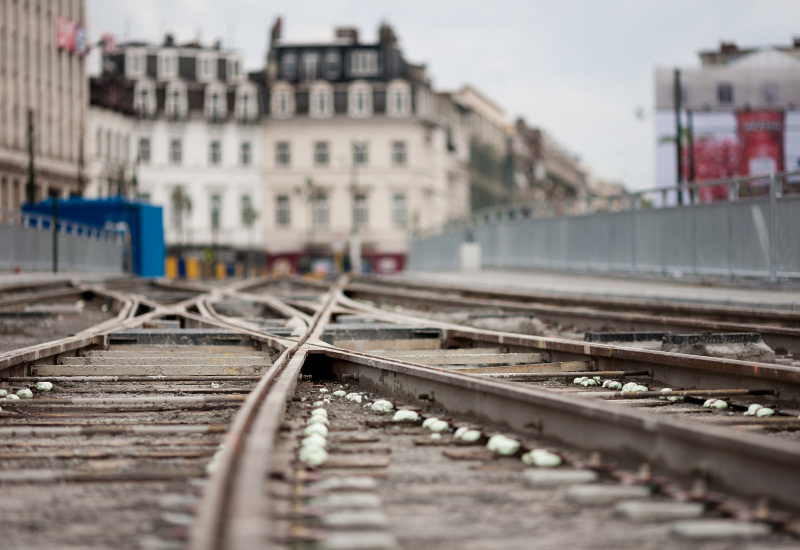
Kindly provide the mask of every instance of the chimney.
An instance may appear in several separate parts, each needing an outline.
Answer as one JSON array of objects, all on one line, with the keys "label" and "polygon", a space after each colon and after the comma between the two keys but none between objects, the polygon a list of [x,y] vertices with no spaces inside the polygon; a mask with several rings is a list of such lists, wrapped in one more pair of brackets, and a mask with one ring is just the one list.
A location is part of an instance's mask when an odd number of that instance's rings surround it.
[{"label": "chimney", "polygon": [[800,49],[800,36],[797,36],[797,35],[793,37],[793,45],[794,49]]},{"label": "chimney", "polygon": [[173,34],[169,33],[165,34],[164,44],[162,44],[166,47],[172,47],[175,45],[174,36]]},{"label": "chimney", "polygon": [[738,45],[734,42],[726,42],[722,41],[720,44],[720,53],[731,53],[739,51]]},{"label": "chimney", "polygon": [[337,41],[343,42],[347,44],[358,44],[358,29],[351,27],[338,27],[335,31],[335,36]]}]

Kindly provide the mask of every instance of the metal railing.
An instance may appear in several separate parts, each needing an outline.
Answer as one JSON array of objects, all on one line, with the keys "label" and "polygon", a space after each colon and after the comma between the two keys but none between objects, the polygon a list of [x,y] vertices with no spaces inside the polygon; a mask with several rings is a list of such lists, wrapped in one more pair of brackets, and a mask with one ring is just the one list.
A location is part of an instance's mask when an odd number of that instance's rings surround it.
[{"label": "metal railing", "polygon": [[[59,271],[64,271],[122,273],[125,244],[125,235],[116,230],[102,229],[92,226],[58,219],[56,226],[57,232],[57,263]],[[53,269],[53,218],[49,216],[9,210],[0,209],[0,270],[16,269],[40,271]]]},{"label": "metal railing", "polygon": [[531,268],[602,272],[654,273],[668,275],[703,275],[760,277],[770,280],[800,277],[800,171],[762,176],[745,177],[649,190],[606,197],[592,197],[559,202],[514,205],[477,212],[470,219],[451,224],[437,235],[416,235],[411,242],[408,266],[416,270],[436,270],[459,269],[459,245],[471,241],[480,244],[482,267]]}]

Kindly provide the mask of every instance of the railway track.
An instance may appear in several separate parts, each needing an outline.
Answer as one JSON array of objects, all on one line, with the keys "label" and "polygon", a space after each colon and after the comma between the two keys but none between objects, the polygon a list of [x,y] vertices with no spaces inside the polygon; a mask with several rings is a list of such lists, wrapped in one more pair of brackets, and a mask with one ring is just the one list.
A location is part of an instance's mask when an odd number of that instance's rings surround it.
[{"label": "railway track", "polygon": [[[315,545],[321,548],[525,548],[535,535],[543,546],[646,548],[681,544],[680,537],[700,538],[704,548],[744,547],[746,538],[757,537],[779,548],[796,546],[800,511],[798,372],[793,365],[736,360],[477,328],[420,315],[420,308],[451,308],[451,319],[521,312],[497,307],[511,298],[443,296],[443,289],[397,288],[361,281],[332,285],[287,279],[247,281],[225,286],[127,282],[78,286],[83,296],[106,305],[109,319],[66,338],[0,354],[2,386],[11,390],[33,388],[34,398],[0,402],[6,444],[0,451],[0,484],[12,495],[2,505],[19,511],[0,519],[12,547],[48,546],[144,548],[241,548]],[[327,460],[312,467],[299,458],[311,416],[325,416]],[[525,466],[522,457],[546,456],[561,463],[557,468]],[[485,446],[501,434],[518,446],[509,454]],[[742,415],[755,402],[776,412],[768,417]],[[636,383],[623,391],[595,386],[596,382]],[[420,418],[404,422],[391,420],[397,408]],[[427,429],[433,417],[447,424],[439,433]],[[723,401],[725,409],[703,407],[709,397]],[[391,412],[373,412],[382,399],[391,403]],[[53,390],[35,390],[37,382],[51,382]],[[460,438],[465,428],[473,432],[471,443]],[[737,323],[753,327],[741,311]]]}]

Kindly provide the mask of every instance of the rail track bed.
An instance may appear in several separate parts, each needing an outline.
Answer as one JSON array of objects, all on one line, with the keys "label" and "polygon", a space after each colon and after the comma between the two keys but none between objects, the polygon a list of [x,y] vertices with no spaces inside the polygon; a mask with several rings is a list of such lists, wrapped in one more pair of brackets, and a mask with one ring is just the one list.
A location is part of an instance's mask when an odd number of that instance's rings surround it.
[{"label": "rail track bed", "polygon": [[[797,546],[800,514],[800,374],[789,348],[775,355],[754,329],[768,327],[782,338],[790,336],[792,320],[728,311],[720,322],[701,312],[669,327],[706,327],[676,335],[661,326],[657,341],[618,333],[608,318],[597,332],[598,308],[563,304],[502,296],[362,280],[332,284],[298,279],[262,279],[225,284],[118,281],[72,284],[64,303],[79,299],[105,315],[96,325],[80,327],[74,335],[0,354],[0,387],[10,392],[31,388],[32,399],[0,400],[0,485],[3,489],[1,526],[11,547],[228,548],[526,548],[536,539],[538,547],[635,548],[749,548],[750,541],[776,548]],[[18,300],[9,297],[0,313],[52,302],[52,295],[32,293]],[[623,311],[626,332],[644,315],[653,317],[690,308],[662,304],[659,311]],[[711,326],[750,328],[730,341],[716,341]],[[417,419],[393,419],[398,409],[418,415]],[[390,412],[372,410],[384,399],[392,403]],[[771,413],[756,415],[755,404]]]},{"label": "rail track bed", "polygon": [[[0,530],[4,532],[4,544],[20,548],[47,547],[147,547],[164,538],[183,539],[200,491],[227,428],[241,403],[270,363],[269,355],[246,346],[235,334],[218,333],[217,340],[231,339],[230,345],[211,345],[192,341],[192,333],[148,331],[119,334],[116,338],[125,344],[110,344],[107,350],[85,350],[81,356],[61,358],[56,365],[33,363],[30,376],[6,378],[10,391],[31,387],[36,394],[33,399],[4,400],[0,433],[4,442],[0,457],[0,482],[5,486]],[[184,345],[170,345],[178,337],[184,337]],[[136,344],[142,338],[147,344]]]}]

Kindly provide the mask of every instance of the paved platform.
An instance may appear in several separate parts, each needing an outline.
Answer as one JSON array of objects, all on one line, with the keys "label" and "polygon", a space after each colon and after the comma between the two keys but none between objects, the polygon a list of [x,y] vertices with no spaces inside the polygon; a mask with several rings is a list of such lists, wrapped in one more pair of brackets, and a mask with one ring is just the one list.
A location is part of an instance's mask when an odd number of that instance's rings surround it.
[{"label": "paved platform", "polygon": [[642,276],[613,276],[593,274],[535,271],[486,269],[479,271],[463,272],[453,271],[433,272],[411,271],[404,273],[398,277],[414,280],[463,285],[483,286],[508,290],[522,290],[558,294],[603,296],[670,301],[676,300],[748,307],[800,310],[800,281],[785,281],[772,284],[756,280],[702,279],[674,279],[646,278]]}]

